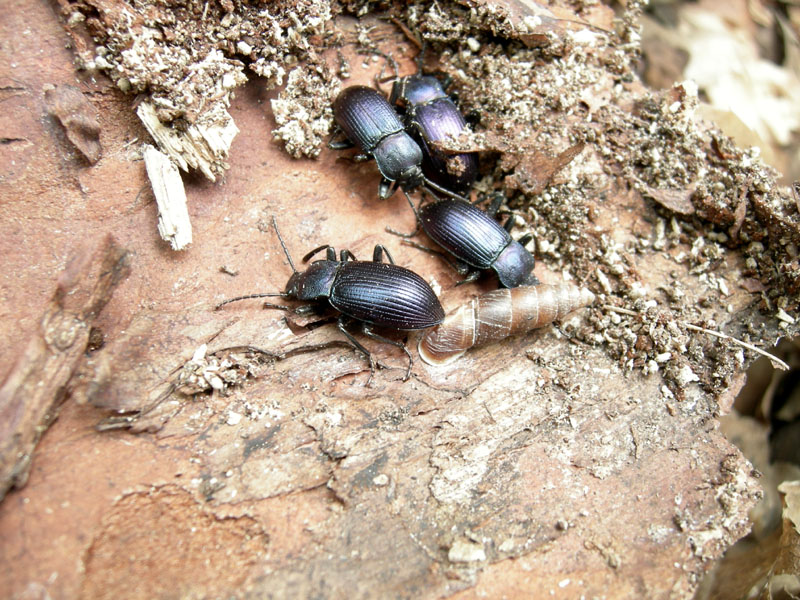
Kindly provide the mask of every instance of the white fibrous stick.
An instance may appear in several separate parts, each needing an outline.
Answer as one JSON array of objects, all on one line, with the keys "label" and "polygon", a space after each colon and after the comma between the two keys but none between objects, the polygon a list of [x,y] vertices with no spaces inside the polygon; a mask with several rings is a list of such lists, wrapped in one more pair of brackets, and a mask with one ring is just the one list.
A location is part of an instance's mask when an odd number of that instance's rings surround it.
[{"label": "white fibrous stick", "polygon": [[187,207],[187,200],[182,180],[178,169],[172,161],[164,154],[152,146],[146,145],[143,155],[146,168],[156,200],[159,214],[158,221],[158,231],[162,238],[169,243],[174,250],[182,250],[192,243],[192,230]]}]

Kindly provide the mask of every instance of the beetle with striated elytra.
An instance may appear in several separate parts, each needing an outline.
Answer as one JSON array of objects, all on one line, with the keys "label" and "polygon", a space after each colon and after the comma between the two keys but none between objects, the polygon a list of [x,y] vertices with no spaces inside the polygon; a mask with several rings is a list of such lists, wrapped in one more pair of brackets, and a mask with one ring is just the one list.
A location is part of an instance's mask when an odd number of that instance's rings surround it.
[{"label": "beetle with striated elytra", "polygon": [[466,127],[466,120],[459,110],[452,98],[445,93],[443,85],[436,76],[422,74],[422,56],[420,52],[418,73],[397,79],[393,84],[389,102],[398,109],[408,131],[423,151],[422,170],[426,177],[444,187],[457,193],[468,193],[478,174],[478,161],[476,152],[458,153],[448,156],[437,148],[436,144],[458,136]]},{"label": "beetle with striated elytra", "polygon": [[379,198],[388,200],[399,187],[405,192],[421,187],[435,197],[437,192],[453,198],[466,199],[428,179],[422,171],[423,152],[419,145],[406,130],[404,124],[390,104],[377,90],[364,86],[350,86],[341,91],[334,102],[334,116],[337,124],[348,139],[336,142],[331,140],[327,145],[332,149],[343,149],[356,146],[362,151],[354,159],[360,161],[374,158],[382,177],[379,187]]},{"label": "beetle with striated elytra", "polygon": [[486,214],[469,202],[451,199],[436,201],[417,208],[408,200],[417,220],[416,229],[410,233],[403,233],[387,227],[387,231],[404,238],[414,237],[421,228],[429,238],[455,258],[454,263],[443,253],[412,242],[407,243],[422,250],[440,255],[465,278],[455,285],[459,285],[475,281],[484,270],[494,270],[502,287],[512,288],[524,285],[536,285],[539,281],[533,273],[535,259],[524,246],[532,237],[529,233],[518,241],[513,239],[509,233],[514,220],[512,215],[503,227],[492,218],[497,211],[503,196],[497,196]]},{"label": "beetle with striated elytra", "polygon": [[[404,351],[409,361],[404,380],[409,378],[413,364],[412,356],[403,343],[391,340],[372,331],[372,327],[406,331],[426,329],[443,322],[444,311],[436,295],[428,283],[413,271],[395,264],[387,249],[380,245],[375,246],[372,261],[358,261],[350,250],[342,250],[337,261],[335,248],[327,244],[319,246],[304,256],[302,262],[306,263],[323,250],[327,253],[325,259],[313,261],[305,271],[297,271],[273,217],[272,224],[293,273],[282,293],[259,293],[232,298],[217,305],[216,310],[232,302],[253,298],[278,297],[309,302],[295,311],[303,314],[321,306],[329,306],[340,313],[337,319],[338,327],[353,347],[365,355],[370,364],[370,381],[375,370],[376,362],[369,351],[346,329],[350,321],[359,323],[364,334],[373,339],[396,346]],[[269,308],[289,310],[289,306],[265,304]],[[383,263],[384,253],[390,263]]]}]

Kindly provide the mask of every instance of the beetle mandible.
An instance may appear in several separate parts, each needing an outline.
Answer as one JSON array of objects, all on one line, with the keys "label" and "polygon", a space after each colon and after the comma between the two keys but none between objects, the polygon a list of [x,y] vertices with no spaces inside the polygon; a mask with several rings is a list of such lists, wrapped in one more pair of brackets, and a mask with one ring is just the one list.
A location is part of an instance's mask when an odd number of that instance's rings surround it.
[{"label": "beetle mandible", "polygon": [[330,141],[328,146],[333,149],[343,149],[356,145],[363,152],[355,157],[360,161],[374,157],[382,178],[379,188],[379,198],[388,200],[399,187],[405,192],[421,187],[436,197],[432,189],[447,196],[464,199],[457,194],[426,178],[422,170],[423,153],[420,147],[406,131],[398,115],[386,99],[377,91],[368,86],[349,86],[341,91],[334,102],[334,119],[349,140],[337,142]]},{"label": "beetle mandible", "polygon": [[[370,381],[377,365],[371,354],[347,329],[348,321],[360,322],[363,333],[373,339],[399,347],[405,352],[409,361],[404,380],[409,378],[413,364],[412,356],[404,344],[384,337],[372,331],[372,326],[405,331],[426,329],[443,322],[444,311],[437,297],[428,283],[413,271],[395,264],[387,249],[380,245],[375,246],[372,261],[358,261],[350,250],[342,250],[337,261],[335,249],[329,245],[321,245],[304,256],[301,262],[305,263],[324,250],[327,258],[313,261],[302,273],[296,269],[273,216],[273,226],[293,273],[287,283],[284,292],[252,294],[229,299],[217,305],[217,309],[228,303],[250,298],[279,297],[303,301],[310,304],[298,308],[297,312],[306,312],[320,305],[328,305],[340,313],[337,319],[338,328],[355,348],[365,355],[370,364]],[[286,306],[266,304],[267,307],[288,310]],[[382,262],[384,253],[390,263]]]}]

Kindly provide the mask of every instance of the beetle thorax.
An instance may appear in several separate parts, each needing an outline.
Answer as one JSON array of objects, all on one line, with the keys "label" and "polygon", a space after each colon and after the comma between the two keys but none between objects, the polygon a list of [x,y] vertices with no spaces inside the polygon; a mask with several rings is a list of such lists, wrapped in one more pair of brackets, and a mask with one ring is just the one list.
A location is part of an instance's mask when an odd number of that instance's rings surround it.
[{"label": "beetle thorax", "polygon": [[420,106],[439,98],[447,98],[441,83],[435,76],[426,76],[418,75],[406,78],[398,93],[399,99],[408,105],[413,106]]},{"label": "beetle thorax", "polygon": [[294,273],[287,283],[285,292],[288,296],[298,300],[311,301],[326,299],[330,296],[330,291],[337,272],[341,263],[337,261],[320,260],[312,263],[306,271]]},{"label": "beetle thorax", "polygon": [[522,285],[531,285],[533,280],[531,279],[533,270],[535,263],[534,258],[519,242],[512,240],[502,251],[497,257],[492,266],[496,272],[501,284],[505,287],[512,288]]}]

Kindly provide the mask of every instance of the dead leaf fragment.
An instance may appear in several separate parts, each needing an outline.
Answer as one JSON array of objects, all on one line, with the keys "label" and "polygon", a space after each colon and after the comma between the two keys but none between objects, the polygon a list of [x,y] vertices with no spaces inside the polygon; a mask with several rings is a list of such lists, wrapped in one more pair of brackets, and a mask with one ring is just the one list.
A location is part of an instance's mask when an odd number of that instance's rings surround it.
[{"label": "dead leaf fragment", "polygon": [[765,285],[759,280],[755,278],[745,278],[741,280],[740,284],[742,288],[751,293],[757,293],[765,291],[767,289]]},{"label": "dead leaf fragment", "polygon": [[566,29],[566,21],[558,18],[543,4],[534,0],[476,0],[468,1],[460,0],[465,6],[483,8],[497,20],[491,24],[495,34],[514,39],[519,39],[526,47],[533,47],[545,45],[550,42],[550,35],[554,33],[563,33]]},{"label": "dead leaf fragment", "polygon": [[92,165],[98,162],[102,155],[102,149],[99,139],[100,127],[98,111],[86,98],[78,88],[69,85],[45,86],[44,100],[48,113],[57,118],[65,129],[68,138]]},{"label": "dead leaf fragment", "polygon": [[679,190],[671,189],[658,189],[647,186],[645,193],[662,206],[672,211],[682,215],[689,215],[694,214],[695,208],[691,200],[691,197],[695,190],[695,184],[687,188]]},{"label": "dead leaf fragment", "polygon": [[519,189],[530,194],[539,194],[549,185],[553,177],[576,157],[584,149],[584,144],[580,142],[555,156],[550,156],[544,153],[536,152],[520,159],[513,173],[506,178],[506,185],[512,189]]},{"label": "dead leaf fragment", "polygon": [[[720,110],[733,112],[750,129],[769,145],[785,145],[790,143],[791,135],[800,125],[795,99],[800,95],[800,81],[793,73],[761,57],[757,44],[751,42],[748,35],[731,34],[731,25],[723,15],[716,14],[700,4],[687,4],[680,10],[679,29],[689,60],[683,76],[696,82],[705,93],[711,105]],[[729,60],[719,61],[714,56],[727,56]]]}]

